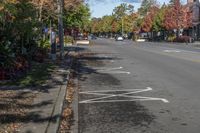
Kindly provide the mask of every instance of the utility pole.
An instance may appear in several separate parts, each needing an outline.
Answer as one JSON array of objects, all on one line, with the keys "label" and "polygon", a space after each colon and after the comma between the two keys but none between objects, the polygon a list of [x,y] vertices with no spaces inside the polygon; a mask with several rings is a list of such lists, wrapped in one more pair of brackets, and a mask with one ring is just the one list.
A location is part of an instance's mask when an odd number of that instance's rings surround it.
[{"label": "utility pole", "polygon": [[50,44],[52,44],[52,21],[50,17],[50,29],[49,27],[50,31]]},{"label": "utility pole", "polygon": [[122,37],[124,33],[124,28],[123,30],[124,26],[123,17],[122,18]]},{"label": "utility pole", "polygon": [[59,36],[60,50],[60,58],[63,59],[64,59],[64,42],[63,38],[64,34],[63,27],[63,13],[64,1],[62,0],[57,0],[58,4],[58,26]]}]

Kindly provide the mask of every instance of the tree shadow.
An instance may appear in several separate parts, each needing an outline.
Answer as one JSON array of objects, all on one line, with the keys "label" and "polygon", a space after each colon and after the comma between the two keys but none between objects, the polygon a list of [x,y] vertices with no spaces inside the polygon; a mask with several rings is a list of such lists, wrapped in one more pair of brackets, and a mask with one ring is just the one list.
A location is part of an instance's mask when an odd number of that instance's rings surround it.
[{"label": "tree shadow", "polygon": [[79,80],[84,80],[88,79],[84,76],[91,74],[97,74],[101,75],[96,68],[97,67],[101,67],[105,66],[105,62],[113,60],[122,60],[119,58],[114,57],[110,57],[104,56],[112,53],[99,53],[90,51],[88,48],[83,48],[78,46],[77,48],[78,50],[76,51],[74,51],[78,53],[78,55],[71,55],[71,57],[69,57],[74,59],[74,62],[71,68],[73,71],[77,76]]},{"label": "tree shadow", "polygon": [[[41,63],[36,64],[32,71],[32,75],[28,75],[28,80],[27,82],[28,86],[18,86],[20,87],[7,86],[3,88],[1,86],[0,91],[5,92],[10,91],[16,93],[12,95],[5,95],[2,99],[0,98],[0,124],[10,124],[19,122],[22,123],[26,123],[31,122],[36,123],[51,122],[56,123],[57,118],[61,117],[59,114],[52,116],[45,117],[40,114],[42,113],[34,110],[40,108],[45,108],[46,106],[50,106],[54,104],[52,100],[44,100],[36,104],[32,104],[31,100],[28,99],[34,99],[34,92],[45,93],[50,93],[50,90],[55,88],[56,86],[61,85],[67,80],[68,73],[63,70],[71,68],[72,71],[77,74],[79,80],[87,80],[83,78],[88,74],[98,74],[97,70],[91,66],[87,66],[89,61],[92,65],[98,63],[98,66],[104,66],[104,61],[117,60],[117,58],[107,57],[102,56],[96,53],[93,53],[86,48],[78,47],[67,47],[67,53],[65,57],[65,61],[62,63],[52,63],[52,67],[46,64],[43,67]],[[51,75],[55,69],[57,70],[52,77]],[[40,81],[42,80],[49,80],[45,83]],[[80,53],[78,54],[71,54],[69,53]],[[72,61],[72,67],[69,63]],[[40,75],[46,75],[43,77]],[[3,111],[6,113],[1,113]],[[34,83],[37,82],[37,84]]]},{"label": "tree shadow", "polygon": [[[84,131],[88,131],[88,127],[99,127],[96,129],[101,129],[101,131],[97,130],[94,130],[98,132],[96,133],[102,132],[106,132],[110,131],[111,128],[113,132],[122,131],[126,132],[127,131],[123,128],[125,127],[128,129],[127,132],[130,132],[131,128],[133,131],[134,127],[142,127],[147,131],[150,125],[154,120],[156,117],[146,108],[140,104],[136,102],[120,102],[118,103],[108,103],[86,104],[80,104],[78,107],[82,109],[80,114],[79,125],[83,132]],[[93,112],[89,111],[93,109]]]},{"label": "tree shadow", "polygon": [[[149,127],[149,126],[157,117],[151,113],[147,108],[138,102],[119,102],[107,103],[101,102],[103,103],[87,104],[79,104],[79,127],[80,125],[83,132],[107,132],[111,131],[110,128],[114,132],[124,131],[124,127],[132,128],[137,127],[144,127],[146,131]],[[89,80],[85,83],[90,85],[84,85],[87,87],[91,85],[93,87],[99,86],[99,88],[106,86],[118,87],[121,85],[120,80],[110,74],[106,73],[102,73],[98,71],[98,68],[105,68],[107,62],[109,62],[112,60],[120,60],[120,58],[113,57],[109,57],[105,56],[100,53],[90,53],[90,50],[87,54],[87,48],[85,54],[82,50],[82,54],[75,58],[75,62],[73,66],[73,70],[76,74],[78,79],[83,82],[83,85],[85,80]],[[85,94],[86,99],[94,98]],[[79,99],[81,99],[85,96],[79,94]]]}]

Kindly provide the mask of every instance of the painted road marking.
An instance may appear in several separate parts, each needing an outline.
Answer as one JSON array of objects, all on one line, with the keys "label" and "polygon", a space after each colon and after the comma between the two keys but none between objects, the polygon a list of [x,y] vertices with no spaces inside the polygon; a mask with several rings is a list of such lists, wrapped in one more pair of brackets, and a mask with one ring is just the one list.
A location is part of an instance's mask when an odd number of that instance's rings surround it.
[{"label": "painted road marking", "polygon": [[182,51],[178,50],[164,50],[164,52],[171,53],[178,53]]},{"label": "painted road marking", "polygon": [[107,74],[129,74],[127,75],[132,74],[130,72],[126,71],[98,71],[96,72]]},{"label": "painted road marking", "polygon": [[119,70],[124,68],[120,66],[121,67],[109,68],[93,68],[96,69],[97,72],[99,73],[112,74],[132,74],[130,72],[126,71]]},{"label": "painted road marking", "polygon": [[[143,92],[151,91],[154,90],[150,87],[145,88],[147,89],[137,89],[121,90],[109,90],[93,91],[79,92],[79,94],[85,94],[89,95],[102,96],[102,97],[95,98],[81,101],[78,103],[105,103],[116,102],[120,102],[137,101],[161,101],[165,103],[169,103],[170,102],[166,99],[162,98],[150,97],[136,96],[132,96],[129,94],[135,94]],[[107,100],[105,99],[117,97],[119,96],[125,98],[133,98],[131,99],[123,100],[117,99],[119,100]],[[127,93],[113,94],[110,93],[113,92],[124,92],[127,91]]]},{"label": "painted road marking", "polygon": [[186,52],[190,53],[199,54],[200,52],[196,51],[187,50],[181,49],[171,49],[167,47],[162,47],[160,48],[164,48],[167,49],[162,51],[166,52],[164,51],[169,52],[177,52],[175,51],[182,52]]},{"label": "painted road marking", "polygon": [[93,68],[99,71],[105,71],[118,70],[122,69],[124,67],[119,66],[121,67],[110,68],[106,67],[102,68],[104,67],[98,68]]}]

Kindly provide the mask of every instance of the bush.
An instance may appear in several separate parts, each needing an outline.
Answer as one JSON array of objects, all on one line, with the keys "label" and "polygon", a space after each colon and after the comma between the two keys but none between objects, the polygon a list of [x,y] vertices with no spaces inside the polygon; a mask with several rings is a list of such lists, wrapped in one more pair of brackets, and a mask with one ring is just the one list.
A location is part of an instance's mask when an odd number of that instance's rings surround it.
[{"label": "bush", "polygon": [[176,39],[176,37],[173,33],[172,35],[169,35],[167,39],[167,41],[172,42]]},{"label": "bush", "polygon": [[73,37],[69,36],[65,36],[64,41],[65,44],[69,43],[73,43],[74,40]]},{"label": "bush", "polygon": [[190,43],[194,41],[194,39],[192,37],[188,36],[180,36],[176,38],[175,37],[174,42],[178,42],[185,43],[183,42]]},{"label": "bush", "polygon": [[40,43],[40,47],[46,49],[50,49],[50,43],[49,39],[44,39],[46,40],[42,40],[38,43]]},{"label": "bush", "polygon": [[134,41],[135,41],[140,37],[136,34],[133,34],[132,39]]},{"label": "bush", "polygon": [[42,63],[44,60],[46,56],[47,58],[47,49],[45,48],[40,48],[42,47],[38,48],[37,48],[34,53],[32,58],[34,59],[32,60]]}]

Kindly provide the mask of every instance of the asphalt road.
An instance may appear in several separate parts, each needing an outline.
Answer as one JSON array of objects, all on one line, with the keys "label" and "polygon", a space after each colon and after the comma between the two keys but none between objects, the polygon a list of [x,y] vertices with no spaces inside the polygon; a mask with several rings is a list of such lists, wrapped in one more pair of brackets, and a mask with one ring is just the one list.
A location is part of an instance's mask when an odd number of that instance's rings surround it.
[{"label": "asphalt road", "polygon": [[92,46],[80,46],[80,52],[88,52],[91,54],[86,54],[79,59],[79,65],[78,69],[79,75],[79,127],[79,133],[200,133],[200,50],[194,47],[168,44],[154,43],[134,43],[130,41],[117,42],[113,40],[103,39],[94,40]]}]

